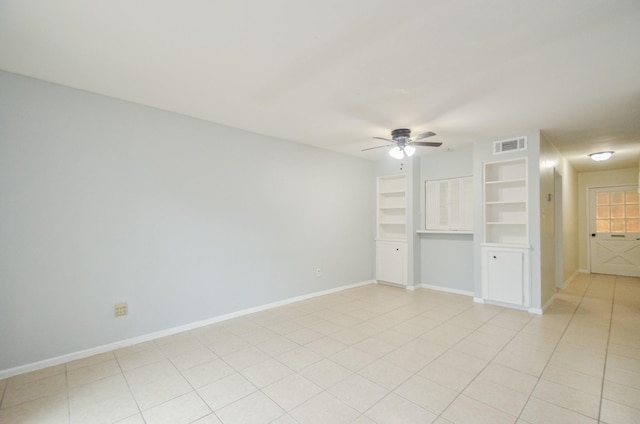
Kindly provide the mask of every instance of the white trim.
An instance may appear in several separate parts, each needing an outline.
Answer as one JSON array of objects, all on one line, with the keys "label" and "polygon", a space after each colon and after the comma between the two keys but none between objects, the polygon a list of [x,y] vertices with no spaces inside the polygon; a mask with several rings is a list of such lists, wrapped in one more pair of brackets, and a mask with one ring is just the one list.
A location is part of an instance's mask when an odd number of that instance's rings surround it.
[{"label": "white trim", "polygon": [[538,315],[543,315],[543,309],[537,308],[529,308],[527,311],[527,312]]},{"label": "white trim", "polygon": [[463,295],[472,297],[473,295],[474,297],[474,292],[472,291],[461,290],[457,289],[427,284],[420,284],[418,287],[440,291],[450,293]]},{"label": "white trim", "polygon": [[591,272],[587,269],[578,269],[578,273],[584,273],[588,274]]},{"label": "white trim", "polygon": [[0,371],[0,380],[11,377],[16,375],[66,363],[70,361],[80,359],[130,346],[187,331],[235,318],[270,309],[305,300],[354,288],[371,284],[376,284],[376,280],[370,280],[362,282],[343,286],[335,288],[283,300],[203,320],[127,339],[122,340],[67,354]]},{"label": "white trim", "polygon": [[473,302],[476,303],[481,304],[485,304],[485,300],[483,298],[475,297],[474,295],[473,300]]}]

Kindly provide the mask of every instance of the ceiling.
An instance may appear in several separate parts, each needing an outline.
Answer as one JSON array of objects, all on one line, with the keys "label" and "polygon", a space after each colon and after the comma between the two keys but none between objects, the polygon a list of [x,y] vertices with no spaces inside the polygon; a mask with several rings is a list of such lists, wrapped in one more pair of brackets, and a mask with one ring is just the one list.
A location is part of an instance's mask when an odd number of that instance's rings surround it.
[{"label": "ceiling", "polygon": [[[420,148],[423,155],[540,128],[578,171],[637,167],[640,154],[640,0],[448,0],[321,0],[182,0],[97,0],[0,0],[0,69],[260,133],[370,159],[384,158],[387,149],[360,152],[379,143],[372,136],[389,136],[390,130],[404,126],[416,133],[433,130],[438,135],[428,140],[444,142],[442,148]],[[585,154],[602,150],[615,150],[614,158],[604,163],[591,162]]]}]

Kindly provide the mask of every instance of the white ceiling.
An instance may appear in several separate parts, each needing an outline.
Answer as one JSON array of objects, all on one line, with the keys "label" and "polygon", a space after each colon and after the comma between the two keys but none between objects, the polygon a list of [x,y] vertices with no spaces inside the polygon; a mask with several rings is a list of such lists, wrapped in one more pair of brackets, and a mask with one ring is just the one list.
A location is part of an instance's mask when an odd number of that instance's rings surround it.
[{"label": "white ceiling", "polygon": [[[408,127],[415,133],[431,130],[439,134],[428,141],[443,141],[442,148],[421,148],[424,154],[444,149],[455,149],[476,141],[494,139],[540,128],[579,171],[638,166],[640,147],[640,1],[636,0],[349,0],[181,0],[95,0],[0,0],[0,69],[260,133],[371,159],[386,156],[386,148],[360,153],[360,149],[379,145],[372,136],[387,136],[393,128]],[[597,165],[586,158],[588,152],[615,149],[614,159]]]}]

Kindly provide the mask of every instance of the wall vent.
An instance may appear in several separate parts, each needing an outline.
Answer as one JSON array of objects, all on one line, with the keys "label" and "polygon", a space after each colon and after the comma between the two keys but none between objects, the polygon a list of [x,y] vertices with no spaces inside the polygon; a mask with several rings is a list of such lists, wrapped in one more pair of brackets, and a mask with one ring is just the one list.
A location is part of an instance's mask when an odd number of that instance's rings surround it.
[{"label": "wall vent", "polygon": [[494,142],[494,146],[493,153],[496,154],[504,153],[521,150],[526,150],[527,146],[526,139],[528,138],[524,137],[520,137],[508,140],[498,141]]}]

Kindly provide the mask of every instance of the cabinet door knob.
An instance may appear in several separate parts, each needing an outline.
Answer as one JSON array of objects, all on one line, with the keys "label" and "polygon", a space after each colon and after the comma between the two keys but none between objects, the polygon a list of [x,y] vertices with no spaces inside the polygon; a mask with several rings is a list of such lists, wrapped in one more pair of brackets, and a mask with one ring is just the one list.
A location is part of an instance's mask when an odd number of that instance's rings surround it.
[{"label": "cabinet door knob", "polygon": [[399,251],[399,248],[396,248],[396,251]]},{"label": "cabinet door knob", "polygon": [[494,254],[493,259],[497,259],[497,255],[496,257]]}]

